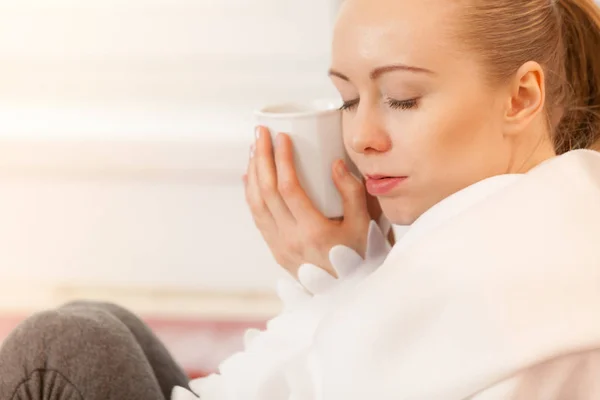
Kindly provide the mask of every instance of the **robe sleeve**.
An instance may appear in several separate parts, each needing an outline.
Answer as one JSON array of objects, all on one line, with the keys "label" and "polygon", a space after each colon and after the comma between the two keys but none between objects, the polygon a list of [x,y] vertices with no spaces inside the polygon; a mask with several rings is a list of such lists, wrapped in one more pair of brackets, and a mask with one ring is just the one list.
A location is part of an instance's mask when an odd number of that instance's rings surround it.
[{"label": "robe sleeve", "polygon": [[330,259],[336,273],[337,279],[315,265],[307,264],[300,267],[297,281],[290,277],[278,281],[277,292],[284,308],[279,315],[268,321],[265,331],[251,330],[246,333],[244,343],[244,350],[233,355],[220,364],[218,373],[189,382],[191,391],[177,387],[173,392],[171,400],[190,400],[199,397],[203,400],[254,400],[279,399],[283,400],[303,398],[304,394],[312,391],[309,373],[304,367],[306,354],[312,343],[313,336],[320,322],[327,313],[346,296],[351,294],[353,288],[382,263],[390,250],[390,246],[384,234],[377,223],[371,222],[368,234],[367,252],[364,258],[348,247],[338,245],[330,250]]},{"label": "robe sleeve", "polygon": [[539,364],[529,368],[516,377],[518,381],[512,400],[593,400],[600,399],[600,349],[565,355]]}]

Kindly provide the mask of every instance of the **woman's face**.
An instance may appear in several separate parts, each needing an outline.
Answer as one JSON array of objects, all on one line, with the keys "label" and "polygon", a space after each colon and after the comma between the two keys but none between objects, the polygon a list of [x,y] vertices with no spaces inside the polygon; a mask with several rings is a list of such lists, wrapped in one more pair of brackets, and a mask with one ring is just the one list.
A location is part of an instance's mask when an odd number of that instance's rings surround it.
[{"label": "woman's face", "polygon": [[343,118],[345,144],[350,156],[367,180],[367,189],[379,199],[384,212],[395,224],[410,224],[431,206],[453,193],[482,179],[507,172],[511,154],[503,134],[503,123],[508,89],[487,85],[481,66],[470,53],[460,47],[460,42],[454,36],[453,22],[458,20],[459,2],[444,0],[346,0],[342,8],[334,35],[330,76],[345,103]]}]

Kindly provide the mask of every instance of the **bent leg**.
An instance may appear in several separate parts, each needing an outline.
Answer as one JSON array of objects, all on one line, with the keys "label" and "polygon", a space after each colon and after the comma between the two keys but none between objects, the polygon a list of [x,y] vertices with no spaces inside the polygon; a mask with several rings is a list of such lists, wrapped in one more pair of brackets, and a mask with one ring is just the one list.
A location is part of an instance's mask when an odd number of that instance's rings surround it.
[{"label": "bent leg", "polygon": [[144,352],[128,328],[118,319],[107,312],[73,307],[43,312],[32,316],[17,327],[6,340],[0,349],[0,400],[165,400],[162,391]]},{"label": "bent leg", "polygon": [[127,309],[110,303],[86,301],[78,301],[62,306],[66,309],[93,309],[102,310],[112,315],[121,321],[129,330],[133,335],[144,353],[157,379],[165,398],[168,399],[174,386],[188,387],[189,380],[183,370],[176,362],[165,346],[146,324],[138,317]]}]

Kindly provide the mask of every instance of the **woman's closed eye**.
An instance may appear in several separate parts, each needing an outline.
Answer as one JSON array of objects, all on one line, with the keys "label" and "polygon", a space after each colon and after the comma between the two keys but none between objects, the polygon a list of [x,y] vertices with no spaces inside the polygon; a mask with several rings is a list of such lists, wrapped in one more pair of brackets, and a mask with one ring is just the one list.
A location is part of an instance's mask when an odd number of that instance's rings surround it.
[{"label": "woman's closed eye", "polygon": [[[395,110],[407,110],[415,108],[418,106],[418,98],[409,99],[405,100],[397,100],[390,98],[386,99],[386,104],[391,108]],[[354,100],[344,101],[339,110],[346,111],[354,111],[358,107],[360,99],[352,99]]]},{"label": "woman's closed eye", "polygon": [[386,101],[386,102],[390,108],[400,110],[407,110],[415,108],[418,106],[418,98],[409,99],[405,100],[397,100],[389,98]]},{"label": "woman's closed eye", "polygon": [[356,109],[359,103],[359,99],[352,99],[354,100],[344,101],[341,107],[340,108],[341,111],[352,111]]}]

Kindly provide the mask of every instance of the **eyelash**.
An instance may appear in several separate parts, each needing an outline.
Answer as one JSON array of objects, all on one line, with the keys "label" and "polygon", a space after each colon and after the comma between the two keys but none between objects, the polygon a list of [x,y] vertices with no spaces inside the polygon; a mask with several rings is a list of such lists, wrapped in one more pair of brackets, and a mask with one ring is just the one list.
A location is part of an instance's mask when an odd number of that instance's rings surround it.
[{"label": "eyelash", "polygon": [[[390,108],[397,110],[407,110],[415,108],[418,104],[418,98],[414,98],[416,99],[402,100],[387,99],[386,102]],[[346,111],[352,111],[357,107],[359,103],[359,99],[354,99],[356,100],[351,100],[343,103],[339,110]]]}]

